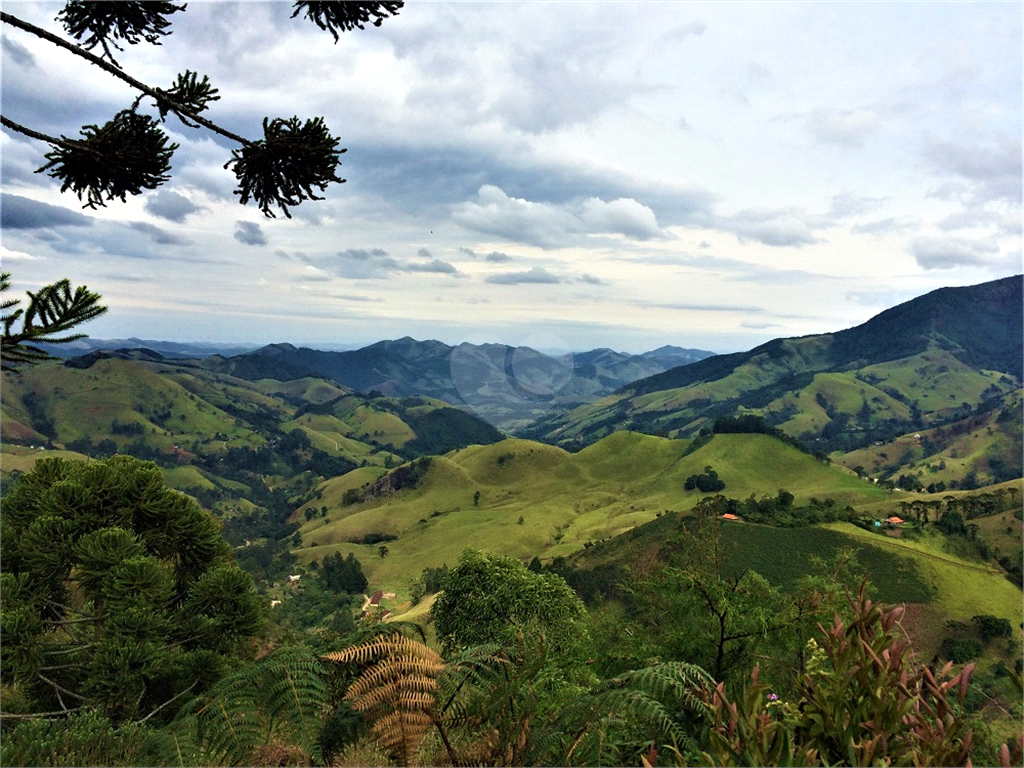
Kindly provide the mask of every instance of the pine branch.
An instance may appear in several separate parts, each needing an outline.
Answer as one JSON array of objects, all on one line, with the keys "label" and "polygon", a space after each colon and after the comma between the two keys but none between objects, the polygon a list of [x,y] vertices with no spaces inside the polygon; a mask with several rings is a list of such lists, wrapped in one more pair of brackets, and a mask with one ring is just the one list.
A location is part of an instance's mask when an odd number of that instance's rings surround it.
[{"label": "pine branch", "polygon": [[[27,292],[30,300],[27,309],[18,309],[2,316],[3,331],[0,340],[0,370],[14,370],[19,364],[33,364],[53,358],[33,344],[43,343],[60,344],[83,338],[86,334],[74,334],[67,336],[53,336],[65,332],[106,312],[107,308],[99,304],[100,296],[81,286],[72,291],[69,280],[62,280],[56,283],[45,286],[36,293]],[[10,273],[4,271],[0,276],[0,293],[10,288]],[[19,300],[5,302],[5,308],[11,308],[18,304]],[[13,326],[20,319],[22,324],[21,330],[15,333]]]},{"label": "pine branch", "polygon": [[82,709],[80,706],[75,708],[62,710],[25,714],[0,713],[0,718],[14,720],[26,720],[53,717],[67,716]]},{"label": "pine branch", "polygon": [[125,82],[134,88],[151,97],[180,117],[184,117],[212,131],[243,145],[250,143],[247,139],[224,129],[205,118],[187,109],[158,88],[153,88],[127,74],[116,66],[93,54],[81,47],[30,23],[24,21],[5,12],[0,11],[0,20],[13,26],[36,36],[81,57]]}]

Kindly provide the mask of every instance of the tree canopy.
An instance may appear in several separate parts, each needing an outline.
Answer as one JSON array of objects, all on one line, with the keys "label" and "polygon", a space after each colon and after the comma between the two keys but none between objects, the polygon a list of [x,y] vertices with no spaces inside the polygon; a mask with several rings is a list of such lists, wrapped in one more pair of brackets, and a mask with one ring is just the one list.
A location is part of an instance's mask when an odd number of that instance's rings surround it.
[{"label": "tree canopy", "polygon": [[563,579],[555,574],[536,574],[516,559],[466,550],[457,564],[442,581],[442,591],[431,610],[438,638],[447,652],[484,643],[512,643],[518,632],[533,630],[543,633],[553,652],[562,654],[588,639],[585,606]]},{"label": "tree canopy", "polygon": [[203,689],[227,670],[230,658],[246,651],[248,639],[264,625],[265,614],[250,577],[236,565],[230,548],[220,534],[218,522],[190,498],[167,487],[156,464],[117,455],[107,461],[86,463],[55,458],[39,460],[34,469],[20,476],[5,498],[0,516],[0,539],[3,549],[0,670],[6,684],[17,682],[31,712],[67,713],[88,705],[98,707],[117,720],[147,720],[184,695]]}]

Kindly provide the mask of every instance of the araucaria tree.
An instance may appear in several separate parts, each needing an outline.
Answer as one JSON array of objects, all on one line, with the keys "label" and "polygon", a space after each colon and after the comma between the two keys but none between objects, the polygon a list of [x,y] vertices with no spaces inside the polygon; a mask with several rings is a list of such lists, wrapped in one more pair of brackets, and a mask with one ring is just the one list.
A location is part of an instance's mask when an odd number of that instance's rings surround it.
[{"label": "araucaria tree", "polygon": [[[75,0],[67,3],[57,18],[77,44],[5,12],[0,12],[2,23],[33,35],[78,56],[138,90],[140,96],[103,125],[82,126],[79,138],[48,136],[2,115],[0,119],[5,127],[51,145],[40,170],[61,182],[61,192],[71,190],[91,208],[157,187],[169,179],[170,161],[176,148],[161,126],[169,114],[176,116],[185,126],[210,130],[241,145],[224,165],[235,173],[238,183],[235,193],[243,205],[253,199],[266,216],[273,217],[275,206],[290,218],[289,207],[314,199],[332,183],[344,183],[337,173],[343,148],[338,147],[340,140],[331,135],[322,118],[264,118],[262,139],[251,140],[223,128],[201,114],[220,96],[207,77],[186,69],[168,88],[153,87],[127,74],[115,59],[112,51],[123,51],[122,43],[159,43],[161,37],[170,34],[170,15],[184,11],[187,5],[168,2],[86,2]],[[367,22],[379,27],[385,17],[397,14],[403,0],[332,2],[295,1],[292,17],[303,15],[338,40],[338,32],[363,28]],[[139,111],[143,99],[151,98],[155,116]],[[91,52],[99,46],[102,55]]]},{"label": "araucaria tree", "polygon": [[263,627],[266,615],[251,578],[238,567],[215,519],[188,497],[167,487],[155,464],[117,455],[104,462],[82,463],[57,458],[40,460],[32,471],[20,476],[4,500],[0,517],[2,607],[0,611],[0,676],[17,691],[21,712],[5,707],[4,718],[63,715],[87,707],[99,708],[115,721],[165,719],[189,697],[208,687],[231,667],[232,658],[249,653],[249,639]]},{"label": "araucaria tree", "polygon": [[[3,326],[0,338],[0,370],[13,370],[23,364],[34,364],[51,358],[36,345],[43,343],[52,344],[67,343],[82,338],[84,334],[65,334],[73,328],[104,313],[107,308],[99,304],[100,296],[81,286],[72,291],[69,280],[62,280],[29,294],[28,308],[19,307],[20,299],[0,300],[0,320]],[[10,288],[10,272],[0,272],[0,295]]]}]

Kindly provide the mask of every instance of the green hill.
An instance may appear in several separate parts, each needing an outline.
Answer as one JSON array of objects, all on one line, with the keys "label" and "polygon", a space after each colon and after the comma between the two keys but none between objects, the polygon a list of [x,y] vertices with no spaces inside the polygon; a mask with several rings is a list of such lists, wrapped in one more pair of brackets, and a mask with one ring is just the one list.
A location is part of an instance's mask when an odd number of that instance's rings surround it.
[{"label": "green hill", "polygon": [[[971,287],[940,289],[882,313],[861,326],[832,334],[775,340],[746,352],[712,357],[635,382],[610,396],[563,413],[550,413],[522,435],[576,450],[622,429],[686,438],[710,427],[719,417],[745,413],[762,415],[767,423],[808,444],[815,453],[845,452],[888,441],[908,432],[934,428],[963,419],[968,412],[987,412],[1003,399],[1020,392],[1024,339],[1022,328],[1022,278],[1018,276]],[[1020,473],[1019,456],[1005,458]]]},{"label": "green hill", "polygon": [[209,371],[189,361],[169,360],[150,350],[97,351],[64,363],[51,362],[3,375],[0,409],[3,435],[3,473],[23,471],[39,456],[65,449],[97,457],[123,453],[158,462],[172,486],[193,494],[206,506],[227,517],[256,510],[276,520],[272,527],[280,533],[282,520],[322,479],[342,475],[362,465],[395,466],[415,456],[500,440],[503,436],[483,420],[438,401],[424,398],[368,398],[348,393],[318,377],[282,382],[266,379],[253,382]]},{"label": "green hill", "polygon": [[[425,567],[453,564],[466,546],[527,559],[566,555],[652,520],[666,510],[687,511],[704,495],[683,489],[686,479],[712,465],[726,484],[725,492],[732,497],[775,496],[784,487],[801,503],[830,496],[838,506],[878,503],[889,495],[883,489],[848,472],[827,465],[768,435],[718,435],[697,448],[691,440],[675,440],[621,431],[573,455],[555,446],[513,438],[491,445],[473,446],[433,458],[414,486],[392,491],[388,484],[368,475],[358,488],[349,475],[324,482],[316,491],[328,508],[326,515],[306,521],[300,508],[291,519],[301,523],[302,547],[295,552],[303,563],[336,551],[356,553],[372,582],[396,591]],[[379,557],[379,543],[357,544],[375,533],[389,537],[386,558]]]}]

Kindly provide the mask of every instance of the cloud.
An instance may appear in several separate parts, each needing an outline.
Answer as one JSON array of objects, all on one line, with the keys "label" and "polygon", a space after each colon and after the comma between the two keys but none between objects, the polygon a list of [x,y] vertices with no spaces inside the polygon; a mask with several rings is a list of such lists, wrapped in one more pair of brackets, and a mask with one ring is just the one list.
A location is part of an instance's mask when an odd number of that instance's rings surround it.
[{"label": "cloud", "polygon": [[937,222],[937,226],[944,231],[963,229],[986,228],[993,226],[999,227],[1008,233],[1015,233],[1019,236],[1021,230],[1020,215],[1015,216],[981,207],[973,207],[951,214]]},{"label": "cloud", "polygon": [[501,188],[491,185],[483,185],[478,191],[476,201],[467,201],[453,211],[453,219],[466,228],[516,241],[547,247],[553,247],[563,243],[567,234],[578,229],[578,221],[569,213],[556,206],[510,197]]},{"label": "cloud", "polygon": [[846,191],[835,195],[831,198],[829,215],[837,219],[842,219],[862,214],[876,207],[885,202],[884,198],[858,196],[850,192]]},{"label": "cloud", "polygon": [[860,108],[850,109],[828,108],[820,108],[803,117],[805,127],[818,143],[850,147],[862,147],[866,138],[876,131],[879,121],[878,116],[873,110]]},{"label": "cloud", "polygon": [[468,229],[546,248],[562,246],[582,235],[622,235],[630,239],[645,240],[667,236],[659,226],[652,210],[633,199],[620,198],[607,202],[593,196],[579,203],[553,204],[511,197],[497,186],[487,184],[479,188],[476,201],[467,201],[453,210],[452,216],[455,221]]},{"label": "cloud", "polygon": [[162,245],[183,245],[189,242],[187,239],[177,236],[151,224],[143,222],[130,222],[126,225],[132,229],[147,235],[156,243]]},{"label": "cloud", "polygon": [[962,266],[987,265],[993,261],[992,256],[1000,251],[993,243],[953,239],[919,238],[911,244],[910,251],[919,265],[925,270],[940,269],[949,269]]},{"label": "cloud", "polygon": [[701,36],[707,29],[707,23],[701,20],[697,20],[672,29],[662,34],[658,41],[660,43],[668,43],[674,45],[679,43],[691,36]]},{"label": "cloud", "polygon": [[749,305],[717,304],[671,303],[648,302],[643,300],[630,302],[635,306],[649,308],[689,311],[715,312],[765,313],[765,308]]},{"label": "cloud", "polygon": [[579,282],[585,283],[593,285],[607,285],[607,282],[597,277],[587,274],[582,274],[578,279]]},{"label": "cloud", "polygon": [[242,221],[236,221],[236,229],[234,233],[235,239],[244,244],[256,246],[259,245],[267,245],[268,241],[265,235],[262,231],[258,223]]},{"label": "cloud", "polygon": [[432,255],[431,251],[426,248],[420,248],[417,252],[418,256],[426,258],[430,258]]},{"label": "cloud", "polygon": [[0,227],[8,229],[41,229],[62,226],[91,226],[94,220],[90,217],[68,209],[12,194],[4,193],[0,196]]},{"label": "cloud", "polygon": [[514,258],[502,252],[494,251],[486,255],[485,260],[489,262],[498,263],[510,262]]},{"label": "cloud", "polygon": [[510,52],[506,86],[500,90],[490,106],[482,112],[483,119],[496,118],[508,126],[530,133],[545,133],[589,122],[608,109],[622,104],[638,93],[652,90],[650,86],[637,84],[607,70],[598,45],[577,39],[572,42],[567,40],[558,57],[539,50],[514,50]]},{"label": "cloud", "polygon": [[485,282],[495,284],[507,285],[528,284],[554,284],[563,282],[562,279],[542,268],[536,266],[525,272],[507,273],[491,275],[485,278]]},{"label": "cloud", "polygon": [[462,274],[452,264],[438,259],[433,259],[427,263],[411,262],[390,256],[385,250],[377,248],[372,250],[360,249],[348,249],[338,253],[339,260],[332,268],[339,276],[350,279],[370,279],[383,278],[396,273],[426,273],[456,275]]},{"label": "cloud", "polygon": [[991,144],[974,144],[933,141],[925,150],[925,157],[941,172],[957,176],[966,181],[975,199],[980,202],[1004,200],[1020,204],[1022,197],[1022,142],[1020,137],[1005,136]]},{"label": "cloud", "polygon": [[754,240],[770,246],[783,247],[798,247],[823,242],[814,233],[808,219],[815,223],[817,217],[811,216],[800,210],[795,208],[782,210],[762,211],[747,209],[729,217],[722,217],[717,220],[718,227],[731,232],[742,241]]},{"label": "cloud", "polygon": [[145,210],[153,215],[179,223],[183,223],[187,216],[200,210],[198,206],[194,205],[188,198],[169,190],[159,190],[154,194],[147,196],[144,205]]},{"label": "cloud", "polygon": [[875,236],[880,236],[889,233],[907,229],[916,226],[919,222],[917,218],[903,217],[889,217],[887,218],[858,224],[851,227],[850,231],[854,234],[865,234]]},{"label": "cloud", "polygon": [[20,251],[10,249],[4,246],[0,245],[0,262],[6,263],[9,262],[16,262],[39,261],[45,258]]},{"label": "cloud", "polygon": [[451,264],[438,259],[434,259],[425,264],[406,264],[401,271],[434,273],[447,274],[459,274],[458,270]]},{"label": "cloud", "polygon": [[593,232],[610,232],[619,233],[636,240],[647,240],[666,236],[657,223],[656,218],[652,210],[632,199],[620,198],[607,203],[597,198],[590,198],[584,202],[581,218],[585,225]]},{"label": "cloud", "polygon": [[9,57],[15,63],[27,67],[36,67],[35,58],[29,50],[16,41],[4,35],[2,38],[2,46],[3,54]]}]

